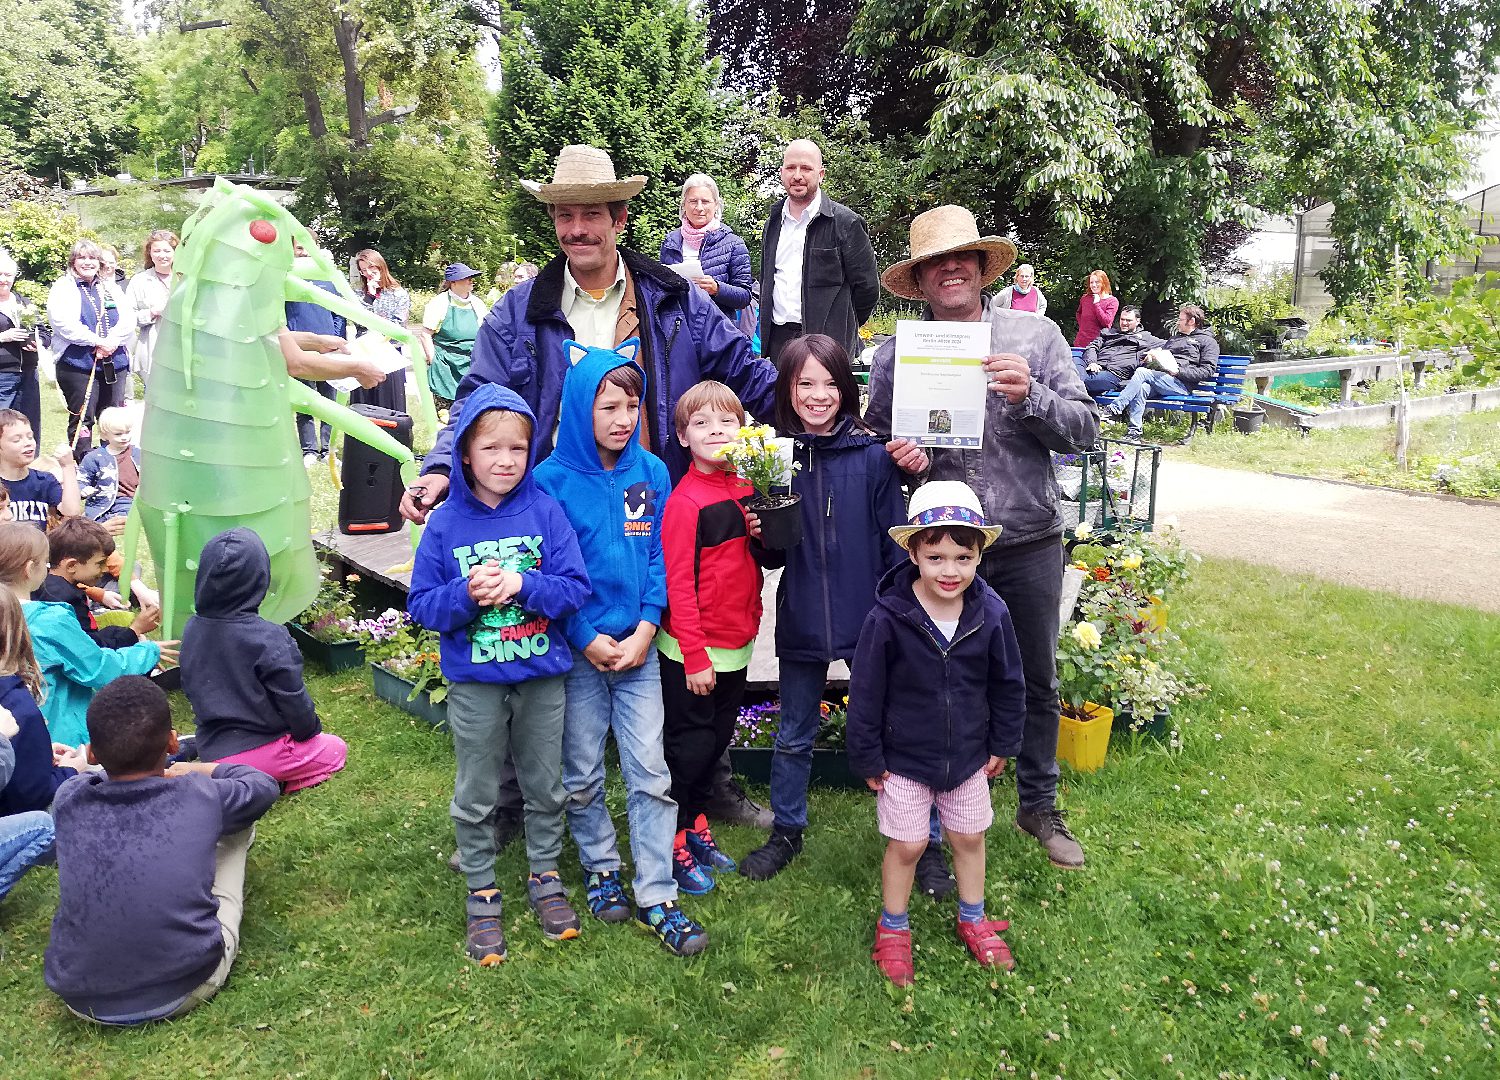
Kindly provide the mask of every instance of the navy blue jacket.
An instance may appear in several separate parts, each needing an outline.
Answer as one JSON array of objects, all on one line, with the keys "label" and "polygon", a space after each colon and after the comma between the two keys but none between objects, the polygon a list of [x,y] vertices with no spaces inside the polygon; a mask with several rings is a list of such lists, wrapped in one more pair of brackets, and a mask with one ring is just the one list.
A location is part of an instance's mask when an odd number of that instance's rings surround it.
[{"label": "navy blue jacket", "polygon": [[786,563],[777,591],[776,654],[783,659],[817,662],[852,658],[865,620],[875,601],[876,585],[887,571],[906,560],[905,552],[887,535],[889,527],[907,522],[900,475],[881,441],[859,429],[847,416],[827,435],[794,434],[794,457],[801,467],[793,478],[793,490],[802,496],[803,542],[786,552]]},{"label": "navy blue jacket", "polygon": [[[750,258],[745,241],[725,225],[705,235],[698,257],[706,275],[715,279],[719,284],[719,291],[712,299],[726,315],[733,319],[734,313],[750,304],[753,277]],[[669,233],[661,245],[660,258],[661,263],[681,263],[683,259],[682,230],[678,228]]]},{"label": "navy blue jacket", "polygon": [[287,734],[302,743],[321,733],[321,723],[303,679],[302,655],[285,627],[262,618],[258,612],[271,583],[270,559],[263,541],[256,532],[242,526],[219,534],[206,543],[199,558],[195,589],[195,612],[183,630],[181,653],[182,687],[196,716],[198,754],[203,761],[215,761],[266,745]]},{"label": "navy blue jacket", "polygon": [[909,561],[886,575],[879,584],[876,604],[865,621],[851,673],[846,739],[849,766],[856,776],[871,778],[890,772],[942,791],[952,790],[984,766],[991,755],[1010,759],[1020,750],[1025,716],[1025,688],[1019,652],[1007,606],[978,574],[964,594],[964,604],[953,642],[946,644],[912,592],[918,569]]},{"label": "navy blue jacket", "polygon": [[[676,401],[693,385],[708,378],[729,384],[752,415],[769,418],[774,414],[775,366],[755,356],[749,341],[703,292],[657,262],[633,252],[620,249],[635,287],[642,351],[639,361],[648,378],[641,416],[648,427],[653,452],[664,461],[674,482],[685,473],[690,459],[676,437],[672,414]],[[534,445],[533,467],[551,452],[568,361],[562,344],[576,336],[560,309],[566,259],[559,255],[544,267],[539,276],[508,291],[480,324],[470,371],[458,387],[450,422],[439,432],[433,448],[424,459],[423,472],[450,472],[453,431],[466,397],[482,384],[499,384],[520,394],[537,419],[539,437]]]},{"label": "navy blue jacket", "polygon": [[0,676],[0,707],[12,712],[19,730],[10,743],[14,753],[14,768],[8,783],[0,787],[0,816],[36,811],[48,811],[58,789],[77,773],[73,768],[53,765],[53,742],[47,725],[35,700],[19,675]]}]

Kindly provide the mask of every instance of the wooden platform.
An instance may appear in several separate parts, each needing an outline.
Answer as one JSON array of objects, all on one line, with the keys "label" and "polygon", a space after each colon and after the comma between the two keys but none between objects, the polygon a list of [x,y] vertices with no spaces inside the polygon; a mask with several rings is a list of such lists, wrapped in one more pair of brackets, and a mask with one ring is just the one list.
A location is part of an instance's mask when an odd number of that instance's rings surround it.
[{"label": "wooden platform", "polygon": [[[315,534],[312,541],[320,557],[334,567],[339,577],[354,573],[387,586],[404,597],[410,586],[410,563],[412,555],[411,525],[406,524],[400,532],[375,535],[346,535],[333,530]],[[780,570],[768,573],[763,593],[764,614],[749,668],[748,685],[751,690],[774,689],[778,681],[778,667],[774,652],[776,586],[780,575]],[[830,693],[843,692],[848,680],[848,669],[841,661],[830,666]]]}]

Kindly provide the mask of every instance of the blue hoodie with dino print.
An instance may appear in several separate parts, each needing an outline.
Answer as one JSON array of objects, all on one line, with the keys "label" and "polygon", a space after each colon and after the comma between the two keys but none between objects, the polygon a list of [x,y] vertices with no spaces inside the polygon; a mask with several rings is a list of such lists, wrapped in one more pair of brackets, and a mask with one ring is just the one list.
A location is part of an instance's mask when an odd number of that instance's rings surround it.
[{"label": "blue hoodie with dino print", "polygon": [[[572,667],[572,655],[559,622],[577,612],[591,592],[576,534],[559,504],[537,486],[529,466],[519,483],[492,509],[475,495],[468,466],[453,469],[448,497],[430,516],[416,553],[407,607],[412,620],[441,634],[441,668],[449,682],[484,682],[508,684],[563,674]],[[499,409],[522,414],[532,422],[531,454],[534,460],[538,439],[532,412],[519,395],[505,387],[485,383],[466,399],[454,433],[454,447],[462,446],[471,427],[484,412]],[[468,594],[468,576],[475,567],[490,562],[520,573],[523,584],[516,596],[502,605],[482,607]]]}]

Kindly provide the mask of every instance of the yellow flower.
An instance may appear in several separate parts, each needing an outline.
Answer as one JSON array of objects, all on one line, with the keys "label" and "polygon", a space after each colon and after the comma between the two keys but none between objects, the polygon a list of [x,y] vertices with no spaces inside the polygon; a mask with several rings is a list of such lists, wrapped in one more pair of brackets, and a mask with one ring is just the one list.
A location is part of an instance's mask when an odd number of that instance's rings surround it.
[{"label": "yellow flower", "polygon": [[733,444],[729,444],[720,447],[714,452],[716,457],[731,457],[739,448]]},{"label": "yellow flower", "polygon": [[1082,560],[1077,560],[1071,565],[1077,569],[1086,572],[1090,569],[1088,564]]},{"label": "yellow flower", "polygon": [[1127,570],[1134,570],[1140,567],[1142,563],[1142,557],[1138,554],[1132,554],[1123,558],[1120,563],[1121,568]]},{"label": "yellow flower", "polygon": [[1078,624],[1071,631],[1073,637],[1077,643],[1087,649],[1097,649],[1102,643],[1102,637],[1097,627],[1091,622],[1086,621]]},{"label": "yellow flower", "polygon": [[748,438],[753,434],[753,429],[747,426],[741,426],[738,430],[736,437],[737,439],[742,440]]}]

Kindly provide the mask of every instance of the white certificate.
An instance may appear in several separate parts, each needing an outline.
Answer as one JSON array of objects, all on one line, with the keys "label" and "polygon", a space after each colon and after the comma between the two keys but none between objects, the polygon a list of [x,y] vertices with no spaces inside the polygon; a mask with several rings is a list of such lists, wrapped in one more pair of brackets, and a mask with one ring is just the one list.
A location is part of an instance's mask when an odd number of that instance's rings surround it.
[{"label": "white certificate", "polygon": [[[355,358],[374,361],[383,373],[389,375],[403,370],[408,366],[406,357],[397,346],[377,333],[369,332],[349,342],[349,354]],[[343,379],[329,380],[329,385],[340,392],[353,392],[361,387],[356,377],[348,377]]]},{"label": "white certificate", "polygon": [[698,258],[685,258],[681,264],[667,264],[668,269],[672,270],[685,279],[691,281],[704,275],[702,264]]},{"label": "white certificate", "polygon": [[991,328],[988,322],[901,321],[897,321],[892,417],[892,438],[905,438],[927,447],[975,449],[982,448],[987,388],[983,361],[989,350]]}]

